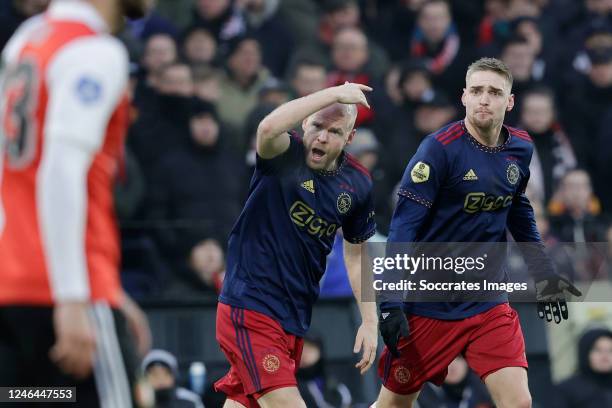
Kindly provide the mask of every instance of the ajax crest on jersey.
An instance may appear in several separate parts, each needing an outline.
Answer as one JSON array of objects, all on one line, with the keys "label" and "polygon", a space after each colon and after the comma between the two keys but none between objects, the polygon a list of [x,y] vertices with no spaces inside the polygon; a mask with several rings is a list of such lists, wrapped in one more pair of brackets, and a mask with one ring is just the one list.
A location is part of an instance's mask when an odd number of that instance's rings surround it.
[{"label": "ajax crest on jersey", "polygon": [[337,199],[337,207],[338,211],[342,214],[344,214],[348,213],[351,207],[352,201],[351,197],[348,193],[344,192],[341,192]]},{"label": "ajax crest on jersey", "polygon": [[507,169],[506,173],[508,182],[512,185],[514,185],[518,182],[520,174],[518,166],[514,163],[510,163],[507,168]]}]

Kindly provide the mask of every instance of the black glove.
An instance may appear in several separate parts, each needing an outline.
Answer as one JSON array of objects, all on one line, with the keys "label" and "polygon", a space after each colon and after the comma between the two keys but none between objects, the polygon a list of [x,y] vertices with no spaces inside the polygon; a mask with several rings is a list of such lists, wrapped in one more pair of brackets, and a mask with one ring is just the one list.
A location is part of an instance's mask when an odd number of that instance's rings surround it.
[{"label": "black glove", "polygon": [[381,311],[379,321],[379,329],[384,342],[387,347],[393,356],[397,358],[400,354],[397,347],[400,337],[407,337],[409,334],[409,328],[407,319],[402,309],[398,308]]},{"label": "black glove", "polygon": [[537,307],[539,317],[549,322],[554,320],[557,324],[564,320],[568,320],[568,310],[565,295],[566,291],[575,296],[581,296],[582,294],[570,281],[558,275],[554,275],[549,278],[536,282],[536,297],[538,302]]}]

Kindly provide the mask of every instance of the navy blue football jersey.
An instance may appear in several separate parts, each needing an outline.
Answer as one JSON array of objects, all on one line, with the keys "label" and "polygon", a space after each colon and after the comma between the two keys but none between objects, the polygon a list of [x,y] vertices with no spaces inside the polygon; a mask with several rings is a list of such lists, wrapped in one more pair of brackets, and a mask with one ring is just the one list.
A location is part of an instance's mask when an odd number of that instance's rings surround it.
[{"label": "navy blue football jersey", "polygon": [[[450,124],[425,138],[405,170],[398,193],[399,199],[391,224],[389,242],[505,242],[507,228],[517,241],[541,241],[536,227],[532,209],[524,193],[529,177],[529,166],[533,150],[531,138],[525,131],[506,126],[501,129],[505,141],[497,147],[489,147],[482,144],[469,134],[463,120]],[[408,302],[403,305],[408,313],[441,319],[463,319],[485,311],[499,303],[507,301],[506,292],[487,302]],[[490,272],[498,276],[490,276],[490,281],[506,282],[505,269],[499,268]],[[382,304],[383,309],[390,305]]]},{"label": "navy blue football jersey", "polygon": [[327,256],[331,251],[337,229],[342,228],[345,239],[352,243],[364,242],[375,233],[371,180],[367,171],[349,154],[342,152],[337,169],[333,171],[314,170],[307,166],[305,159],[305,149],[300,137],[293,134],[287,151],[272,159],[257,158],[256,166],[246,203],[230,235],[228,247],[226,275],[219,300],[223,303],[260,312],[276,319],[287,332],[300,336],[305,334],[310,324],[312,307],[319,295],[319,282],[325,270]]}]

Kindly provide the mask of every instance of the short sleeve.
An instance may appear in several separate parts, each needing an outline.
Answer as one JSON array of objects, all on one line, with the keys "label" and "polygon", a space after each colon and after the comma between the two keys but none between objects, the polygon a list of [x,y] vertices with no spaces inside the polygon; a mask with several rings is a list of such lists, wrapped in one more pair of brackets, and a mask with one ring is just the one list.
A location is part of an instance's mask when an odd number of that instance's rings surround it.
[{"label": "short sleeve", "polygon": [[281,173],[289,168],[294,167],[300,163],[305,161],[305,156],[302,138],[297,133],[293,132],[289,132],[290,140],[289,146],[285,152],[271,159],[265,159],[257,155],[256,158],[256,169],[268,174],[276,174]]},{"label": "short sleeve", "polygon": [[360,203],[352,214],[344,220],[342,227],[345,240],[354,244],[358,244],[366,241],[375,234],[376,228],[376,224],[374,218],[375,213],[371,187],[371,184],[366,197],[361,203]]},{"label": "short sleeve", "polygon": [[399,195],[410,199],[428,208],[432,206],[444,177],[446,173],[447,164],[444,149],[441,143],[436,140],[432,137],[427,137],[421,144],[406,168],[398,192]]},{"label": "short sleeve", "polygon": [[124,46],[117,40],[109,36],[91,36],[75,40],[66,45],[53,59],[47,71],[47,79],[49,95],[45,133],[50,140],[62,140],[71,142],[88,151],[95,151],[102,145],[110,118],[127,89],[128,71],[128,56]]}]

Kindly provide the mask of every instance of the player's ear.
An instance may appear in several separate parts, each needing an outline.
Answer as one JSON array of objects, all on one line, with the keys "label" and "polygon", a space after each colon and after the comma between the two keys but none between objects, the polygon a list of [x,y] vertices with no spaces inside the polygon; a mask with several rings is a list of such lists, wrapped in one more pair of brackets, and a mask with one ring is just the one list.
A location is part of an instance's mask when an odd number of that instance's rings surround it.
[{"label": "player's ear", "polygon": [[356,130],[354,129],[352,129],[349,134],[348,137],[346,144],[347,145],[351,144],[353,140]]},{"label": "player's ear", "polygon": [[510,94],[508,102],[508,105],[506,109],[507,111],[511,111],[513,109],[515,102],[515,96],[514,94]]},{"label": "player's ear", "polygon": [[466,106],[465,98],[466,94],[466,88],[463,88],[463,92],[461,97],[461,101],[463,106]]},{"label": "player's ear", "polygon": [[309,118],[308,116],[307,118],[305,118],[302,122],[302,129],[305,133],[307,126],[307,122]]}]

